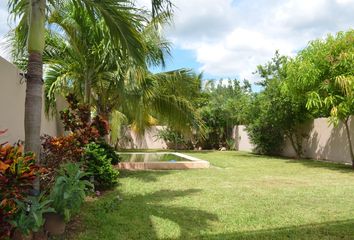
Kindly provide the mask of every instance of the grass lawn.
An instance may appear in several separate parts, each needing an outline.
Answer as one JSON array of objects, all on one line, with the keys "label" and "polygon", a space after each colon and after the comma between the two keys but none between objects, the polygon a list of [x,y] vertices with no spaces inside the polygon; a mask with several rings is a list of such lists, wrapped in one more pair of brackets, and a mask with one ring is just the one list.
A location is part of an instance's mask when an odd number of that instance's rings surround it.
[{"label": "grass lawn", "polygon": [[183,240],[196,239],[331,239],[354,239],[354,172],[347,166],[303,160],[301,161],[257,156],[238,152],[190,152],[189,155],[210,161],[212,165],[211,169],[170,171],[122,172],[119,185],[116,189],[95,200],[86,203],[81,212],[79,227],[69,235],[71,239],[109,239],[120,240],[179,239]]}]

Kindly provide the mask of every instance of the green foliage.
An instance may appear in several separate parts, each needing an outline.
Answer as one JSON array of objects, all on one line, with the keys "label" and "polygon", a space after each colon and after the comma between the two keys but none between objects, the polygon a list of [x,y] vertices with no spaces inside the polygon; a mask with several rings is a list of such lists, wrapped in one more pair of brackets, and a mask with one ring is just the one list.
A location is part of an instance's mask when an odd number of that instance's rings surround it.
[{"label": "green foliage", "polygon": [[289,71],[288,79],[290,90],[299,93],[306,93],[301,95],[307,99],[307,103],[306,107],[313,112],[316,116],[323,117],[330,117],[330,122],[336,125],[341,121],[345,121],[349,116],[354,114],[354,29],[347,32],[340,32],[335,36],[330,35],[325,39],[312,41],[307,48],[300,52],[296,58],[289,64],[288,73]]},{"label": "green foliage", "polygon": [[339,32],[334,36],[330,35],[325,39],[316,40],[311,42],[308,47],[301,51],[295,59],[289,64],[287,81],[289,90],[301,96],[307,100],[306,106],[316,117],[329,117],[329,122],[335,126],[342,122],[344,123],[346,130],[350,156],[354,168],[354,153],[352,141],[348,124],[349,117],[354,114],[354,29],[346,32]]},{"label": "green foliage", "polygon": [[250,85],[246,80],[242,86],[238,80],[229,80],[227,84],[223,84],[221,80],[216,86],[212,80],[206,85],[202,93],[202,95],[195,104],[204,122],[205,128],[205,137],[197,137],[198,141],[197,145],[201,146],[205,149],[210,149],[212,148],[217,149],[228,144],[225,141],[231,137],[233,126],[240,124],[245,124],[247,121],[247,109],[249,108],[251,96],[251,90]]},{"label": "green foliage", "polygon": [[233,139],[226,139],[226,145],[228,150],[235,150],[235,145],[236,141]]},{"label": "green foliage", "polygon": [[14,227],[20,230],[23,234],[27,235],[31,232],[36,232],[43,226],[45,221],[43,217],[44,213],[54,212],[54,209],[49,206],[52,201],[48,200],[40,201],[44,197],[27,197],[24,201],[16,200],[17,210],[14,220],[10,222],[12,223]]},{"label": "green foliage", "polygon": [[69,105],[68,108],[60,112],[60,116],[65,130],[71,133],[65,136],[54,137],[46,135],[42,137],[42,151],[41,160],[47,166],[54,169],[59,167],[59,165],[68,162],[76,162],[80,161],[82,157],[83,149],[88,142],[101,142],[104,137],[109,133],[109,129],[108,122],[98,115],[91,119],[91,114],[90,107],[84,104],[80,104],[73,94],[69,94],[66,98]]},{"label": "green foliage", "polygon": [[52,205],[57,213],[58,213],[64,217],[65,221],[69,221],[73,215],[77,214],[80,210],[80,208],[86,196],[86,192],[92,187],[92,184],[86,180],[82,179],[89,175],[82,171],[79,164],[72,163],[68,163],[61,166],[58,172],[58,175],[52,190],[50,194],[50,198],[52,201]]},{"label": "green foliage", "polygon": [[107,143],[103,141],[101,141],[97,143],[100,147],[100,148],[104,149],[106,156],[109,160],[110,159],[112,160],[110,161],[112,165],[115,165],[119,163],[121,159],[119,155],[118,155],[113,147]]},{"label": "green foliage", "polygon": [[283,56],[276,52],[275,57],[264,66],[259,66],[257,71],[264,80],[258,84],[265,88],[259,93],[255,94],[248,116],[249,122],[247,129],[250,139],[255,146],[254,151],[261,154],[277,155],[281,153],[282,147],[286,139],[289,139],[299,158],[302,154],[302,134],[298,132],[298,127],[311,117],[305,107],[306,102],[300,97],[290,91],[286,91],[287,87],[286,79],[288,58]]},{"label": "green foliage", "polygon": [[184,149],[188,148],[188,142],[185,138],[184,135],[177,131],[170,128],[164,128],[166,129],[159,130],[157,136],[157,138],[161,139],[165,141],[168,147],[168,148],[177,150],[178,149]]},{"label": "green foliage", "polygon": [[[23,153],[23,146],[19,145],[0,144],[0,220],[0,236],[9,236],[11,228],[9,221],[13,219],[17,210],[16,200],[21,200],[25,199],[28,193],[33,187],[33,181],[37,176],[41,180],[43,175],[46,171],[46,169],[39,166],[35,163],[34,153]],[[0,135],[4,132],[0,131]]]},{"label": "green foliage", "polygon": [[89,143],[85,148],[83,160],[86,168],[86,171],[90,173],[90,175],[94,177],[95,187],[106,189],[111,187],[115,185],[118,181],[118,174],[119,174],[117,170],[113,168],[112,163],[112,159],[106,151],[104,147],[99,144],[95,143]]}]

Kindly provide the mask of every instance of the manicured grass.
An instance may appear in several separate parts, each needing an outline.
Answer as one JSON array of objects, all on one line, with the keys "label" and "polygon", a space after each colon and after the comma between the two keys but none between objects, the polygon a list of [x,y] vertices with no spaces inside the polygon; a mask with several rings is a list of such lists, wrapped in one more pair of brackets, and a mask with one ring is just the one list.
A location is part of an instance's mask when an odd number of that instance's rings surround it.
[{"label": "manicured grass", "polygon": [[195,153],[191,152],[190,155],[211,161],[211,169],[171,171],[122,172],[119,187],[95,201],[87,202],[81,212],[79,230],[71,234],[71,239],[122,239],[126,240],[173,239],[187,240],[192,239],[329,239],[354,239],[354,172],[348,166],[304,160],[300,161],[259,156],[235,152],[205,152]]}]

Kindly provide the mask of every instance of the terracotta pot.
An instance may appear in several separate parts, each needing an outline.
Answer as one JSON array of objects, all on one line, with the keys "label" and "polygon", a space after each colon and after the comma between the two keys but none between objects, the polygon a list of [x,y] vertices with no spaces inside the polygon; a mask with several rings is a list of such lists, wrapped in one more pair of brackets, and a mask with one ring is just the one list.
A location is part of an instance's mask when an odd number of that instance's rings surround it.
[{"label": "terracotta pot", "polygon": [[16,229],[13,234],[11,239],[14,240],[32,240],[33,236],[33,234],[31,233],[28,235],[24,235],[20,230]]},{"label": "terracotta pot", "polygon": [[39,230],[38,232],[34,232],[33,235],[33,240],[47,240],[48,238],[46,231],[43,229]]},{"label": "terracotta pot", "polygon": [[60,235],[64,234],[66,226],[66,224],[63,217],[61,215],[54,213],[49,213],[45,215],[45,219],[46,219],[44,226],[45,231],[46,231],[51,235]]}]

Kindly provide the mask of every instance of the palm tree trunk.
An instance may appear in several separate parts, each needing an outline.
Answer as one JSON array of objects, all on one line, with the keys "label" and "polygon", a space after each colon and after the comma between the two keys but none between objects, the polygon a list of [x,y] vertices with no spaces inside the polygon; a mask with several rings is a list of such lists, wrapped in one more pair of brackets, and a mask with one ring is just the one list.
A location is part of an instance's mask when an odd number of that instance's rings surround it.
[{"label": "palm tree trunk", "polygon": [[352,163],[352,167],[354,168],[354,154],[351,138],[349,126],[348,121],[349,123],[349,116],[348,118],[344,120],[345,130],[346,128],[347,137],[349,145],[349,150]]},{"label": "palm tree trunk", "polygon": [[92,86],[91,79],[91,73],[90,75],[89,70],[87,70],[84,82],[84,103],[88,105],[92,104],[91,103],[91,90]]},{"label": "palm tree trunk", "polygon": [[[34,153],[38,164],[40,161],[40,148],[41,150],[40,136],[42,108],[43,64],[42,57],[45,41],[45,16],[46,0],[30,0],[31,8],[29,22],[28,48],[29,56],[27,70],[27,83],[26,88],[25,111],[25,151],[30,151]],[[39,182],[37,178],[34,184],[34,189],[39,190]]]}]

